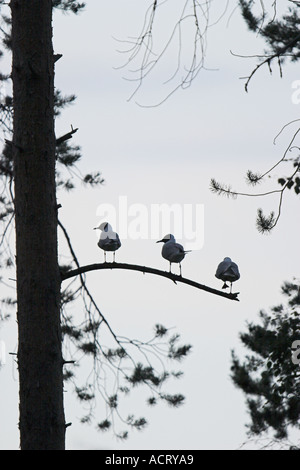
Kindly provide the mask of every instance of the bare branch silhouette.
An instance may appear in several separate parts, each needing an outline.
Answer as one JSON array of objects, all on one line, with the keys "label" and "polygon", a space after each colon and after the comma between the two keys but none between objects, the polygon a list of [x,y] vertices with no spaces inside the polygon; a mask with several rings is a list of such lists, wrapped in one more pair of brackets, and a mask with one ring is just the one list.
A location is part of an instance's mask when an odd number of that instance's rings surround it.
[{"label": "bare branch silhouette", "polygon": [[[163,81],[164,85],[169,84],[171,88],[166,92],[165,97],[156,104],[148,106],[137,103],[141,106],[146,107],[153,107],[158,106],[164,102],[174,93],[180,88],[184,89],[190,87],[193,81],[202,69],[206,69],[205,62],[207,43],[207,37],[209,28],[217,24],[224,15],[226,11],[229,2],[226,0],[224,9],[214,22],[210,17],[212,0],[206,0],[202,3],[197,0],[185,0],[174,26],[163,40],[161,45],[157,45],[158,40],[156,40],[158,35],[156,31],[157,19],[157,10],[163,7],[167,8],[168,0],[154,0],[146,11],[143,25],[140,34],[136,37],[131,37],[126,40],[116,40],[120,43],[128,47],[118,51],[128,57],[122,66],[115,68],[120,69],[126,67],[130,64],[133,65],[137,62],[139,65],[131,70],[133,77],[124,79],[137,83],[137,85],[129,98],[130,101],[138,92],[147,76],[156,68],[168,52],[172,52],[173,44],[177,42],[177,58],[175,70]],[[190,38],[192,34],[193,48],[187,57],[184,48],[184,42],[186,37]],[[164,31],[169,25],[159,28]],[[176,82],[173,87],[170,83],[176,80]],[[170,9],[174,7],[170,1]],[[161,11],[159,17],[164,17]],[[172,17],[170,10],[168,17]]]},{"label": "bare branch silhouette", "polygon": [[84,273],[97,270],[110,269],[121,269],[138,271],[144,273],[148,273],[160,276],[165,277],[171,280],[175,283],[180,282],[205,291],[217,295],[227,298],[231,300],[239,300],[237,297],[239,293],[226,293],[188,279],[172,273],[144,266],[113,262],[109,263],[106,262],[83,266],[76,269],[65,272],[61,274],[62,281],[78,275],[80,276]]}]

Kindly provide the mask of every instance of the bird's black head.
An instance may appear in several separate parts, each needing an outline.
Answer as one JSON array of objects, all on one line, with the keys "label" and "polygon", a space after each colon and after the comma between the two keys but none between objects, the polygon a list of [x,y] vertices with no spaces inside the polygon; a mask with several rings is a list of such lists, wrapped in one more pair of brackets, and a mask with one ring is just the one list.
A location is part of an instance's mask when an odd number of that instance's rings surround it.
[{"label": "bird's black head", "polygon": [[175,240],[174,236],[172,234],[169,234],[165,235],[162,239],[157,241],[156,243],[160,243],[161,242],[165,243],[171,240]]}]

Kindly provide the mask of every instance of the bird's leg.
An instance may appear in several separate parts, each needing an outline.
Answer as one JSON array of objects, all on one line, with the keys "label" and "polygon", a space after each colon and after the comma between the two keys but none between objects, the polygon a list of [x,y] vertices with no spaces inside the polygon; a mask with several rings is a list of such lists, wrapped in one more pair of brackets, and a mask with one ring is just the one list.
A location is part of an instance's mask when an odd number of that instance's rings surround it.
[{"label": "bird's leg", "polygon": [[181,263],[179,263],[180,273],[181,278],[182,276]]},{"label": "bird's leg", "polygon": [[230,284],[230,293],[232,293],[232,281]]},{"label": "bird's leg", "polygon": [[170,261],[170,266],[169,271],[171,274],[171,263]]},{"label": "bird's leg", "polygon": [[113,252],[113,262],[115,262],[115,252]]},{"label": "bird's leg", "polygon": [[104,250],[104,261],[106,264],[106,252]]}]

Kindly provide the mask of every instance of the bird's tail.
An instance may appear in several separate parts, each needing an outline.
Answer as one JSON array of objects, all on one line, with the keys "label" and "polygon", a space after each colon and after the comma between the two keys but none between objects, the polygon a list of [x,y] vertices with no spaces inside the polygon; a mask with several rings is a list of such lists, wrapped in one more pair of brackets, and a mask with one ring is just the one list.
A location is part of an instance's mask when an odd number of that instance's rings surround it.
[{"label": "bird's tail", "polygon": [[226,281],[222,287],[222,289],[224,289],[228,288],[228,285],[226,283]]}]

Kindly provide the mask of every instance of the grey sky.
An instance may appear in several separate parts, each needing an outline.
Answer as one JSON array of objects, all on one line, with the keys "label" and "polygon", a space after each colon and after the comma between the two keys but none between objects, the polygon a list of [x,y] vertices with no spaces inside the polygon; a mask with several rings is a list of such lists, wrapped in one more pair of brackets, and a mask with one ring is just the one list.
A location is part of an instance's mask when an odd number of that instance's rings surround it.
[{"label": "grey sky", "polygon": [[[193,351],[180,367],[185,373],[182,379],[174,383],[174,390],[186,395],[186,404],[177,411],[162,405],[149,409],[144,403],[145,394],[136,392],[124,401],[125,417],[135,407],[136,415],[146,416],[151,424],[142,432],[133,432],[127,442],[116,441],[110,434],[98,433],[94,427],[80,425],[81,408],[66,384],[66,419],[74,424],[66,430],[68,449],[237,449],[246,439],[244,425],[247,421],[243,395],[230,382],[230,352],[233,347],[241,352],[238,336],[248,321],[256,321],[259,310],[281,302],[280,287],[283,281],[299,276],[299,254],[296,249],[299,236],[298,200],[291,192],[285,195],[282,218],[273,234],[268,236],[259,235],[254,226],[258,206],[268,211],[277,209],[277,197],[228,199],[215,196],[208,190],[211,176],[241,191],[247,190],[244,177],[248,169],[265,171],[280,158],[292,135],[292,128],[288,128],[273,146],[273,139],[284,124],[299,117],[299,106],[292,103],[292,82],[300,78],[295,66],[286,66],[282,80],[275,66],[271,77],[265,67],[255,75],[246,95],[241,77],[249,74],[256,62],[231,56],[230,49],[239,54],[256,54],[262,51],[258,41],[248,33],[236,11],[226,27],[227,18],[209,32],[206,66],[219,70],[201,72],[191,87],[184,91],[180,90],[159,107],[145,108],[127,100],[133,90],[133,84],[123,79],[129,69],[114,70],[124,59],[115,50],[121,46],[114,39],[137,35],[143,20],[144,2],[103,2],[89,0],[86,11],[78,17],[55,15],[55,52],[64,54],[56,67],[56,85],[64,93],[75,93],[78,97],[75,105],[68,108],[57,123],[57,135],[69,131],[71,125],[80,128],[73,141],[82,146],[84,158],[80,166],[81,172],[100,169],[107,183],[97,190],[80,189],[70,194],[59,193],[60,217],[70,233],[81,265],[103,261],[103,253],[97,248],[97,237],[92,228],[98,223],[97,208],[105,202],[118,206],[120,196],[127,196],[128,205],[140,203],[150,210],[151,204],[204,204],[204,248],[188,255],[182,263],[183,275],[214,288],[221,288],[222,282],[214,277],[217,265],[227,255],[239,264],[241,277],[232,290],[240,292],[240,302],[232,302],[183,285],[175,285],[165,279],[121,271],[103,271],[89,275],[88,280],[101,309],[118,334],[139,338],[149,338],[155,322],[174,328],[182,335],[182,341],[193,344]],[[11,355],[0,373],[1,391],[0,414],[8,425],[0,428],[0,448],[18,448],[18,430],[17,371]],[[124,240],[116,256],[117,261],[141,264],[167,270],[168,266],[154,240]],[[155,104],[163,96],[165,72],[174,68],[174,55],[162,63],[162,69],[153,80],[149,79],[136,97],[140,103]],[[14,351],[16,346],[14,319],[0,331],[7,344],[7,350]],[[263,187],[276,186],[276,178],[287,172],[284,167],[275,170],[273,179]]]}]

